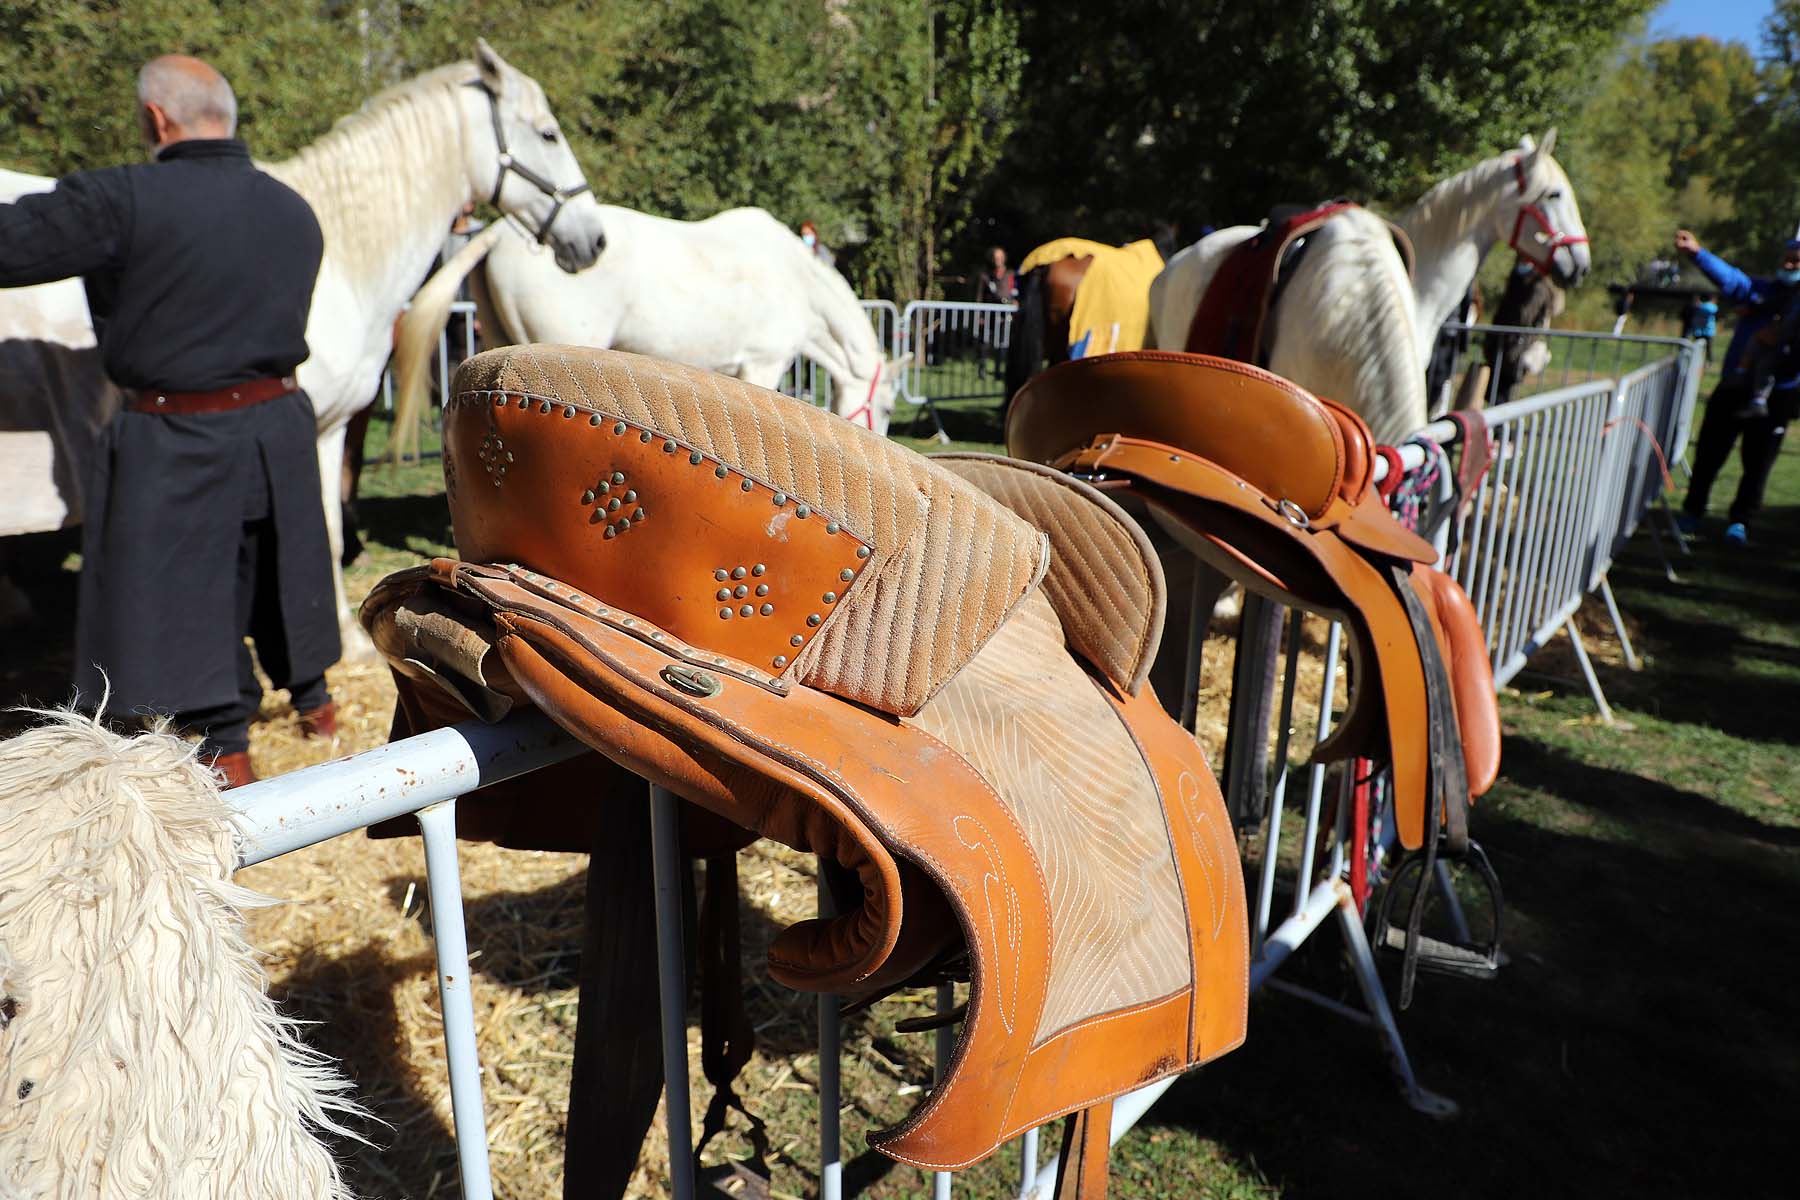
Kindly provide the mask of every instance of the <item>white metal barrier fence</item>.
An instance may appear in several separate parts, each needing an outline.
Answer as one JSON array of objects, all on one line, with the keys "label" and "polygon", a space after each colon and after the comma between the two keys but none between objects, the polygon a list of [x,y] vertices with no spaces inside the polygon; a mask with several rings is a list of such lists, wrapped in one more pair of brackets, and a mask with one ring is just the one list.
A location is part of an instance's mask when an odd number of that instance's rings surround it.
[{"label": "white metal barrier fence", "polygon": [[[1571,616],[1588,590],[1603,588],[1614,555],[1660,494],[1655,441],[1677,444],[1692,418],[1699,350],[1682,343],[1626,375],[1568,386],[1484,413],[1494,462],[1461,516],[1438,535],[1453,546],[1445,564],[1468,589],[1490,640],[1498,683],[1504,684],[1559,626],[1567,629],[1586,662]],[[484,1200],[491,1195],[454,832],[454,799],[472,789],[570,757],[582,749],[535,713],[488,727],[473,723],[420,736],[227,793],[242,818],[245,865],[408,812],[417,812],[423,828],[464,1196]],[[1333,840],[1320,840],[1327,780],[1324,767],[1286,768],[1300,640],[1294,617],[1281,671],[1273,793],[1262,830],[1262,860],[1252,864],[1253,982],[1301,992],[1273,976],[1295,949],[1335,915],[1365,1007],[1358,1011],[1330,998],[1301,993],[1378,1031],[1410,1100],[1418,1107],[1441,1113],[1451,1106],[1418,1086],[1382,990],[1356,899],[1347,883],[1350,806],[1341,780]],[[659,923],[659,957],[671,1146],[688,1145],[685,1098],[687,1070],[677,849],[671,837],[674,797],[652,788]],[[837,1124],[837,1006],[821,998],[821,1196],[836,1200],[841,1182]],[[1287,881],[1280,880],[1278,853],[1291,778],[1298,773],[1303,826],[1299,859]],[[1044,1195],[1055,1163],[1038,1168],[1036,1133],[1022,1139],[1019,1196]],[[1400,454],[1408,474],[1423,470],[1432,445],[1451,443],[1459,431],[1448,422],[1431,425]],[[1167,1083],[1121,1100],[1115,1107],[1114,1140],[1148,1108]],[[689,1155],[673,1154],[670,1174],[678,1199],[694,1195]],[[1326,651],[1325,679],[1335,680],[1341,637],[1334,627]],[[1313,735],[1327,733],[1335,700],[1328,685]],[[949,1176],[934,1180],[934,1194],[948,1196]],[[1266,736],[1268,730],[1234,729],[1232,736]]]},{"label": "white metal barrier fence", "polygon": [[[908,424],[924,412],[941,438],[949,438],[936,407],[940,401],[1003,401],[1005,362],[1017,306],[956,301],[914,301],[901,310],[890,300],[862,300],[885,359],[904,361],[898,384],[897,402],[914,408],[896,414],[898,424]],[[471,300],[452,303],[449,321],[436,349],[434,390],[439,410],[446,401],[454,366],[477,351],[475,306]],[[832,407],[833,393],[830,377],[820,364],[803,356],[791,363],[776,390],[828,409]],[[383,372],[383,411],[393,411],[392,372]]]},{"label": "white metal barrier fence", "polygon": [[[830,376],[816,361],[800,356],[791,364],[776,390],[830,410],[833,406],[834,395]],[[897,357],[899,314],[894,302],[886,300],[861,300],[860,304],[871,320],[883,357],[889,359]]]}]

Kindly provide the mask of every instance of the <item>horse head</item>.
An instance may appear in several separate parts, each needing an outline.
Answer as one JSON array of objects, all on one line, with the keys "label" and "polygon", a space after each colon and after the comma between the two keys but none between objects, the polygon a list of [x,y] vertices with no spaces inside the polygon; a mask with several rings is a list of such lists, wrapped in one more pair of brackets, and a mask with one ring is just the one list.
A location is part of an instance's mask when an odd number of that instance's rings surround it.
[{"label": "horse head", "polygon": [[1504,209],[1506,227],[1499,232],[1513,250],[1562,288],[1572,287],[1581,282],[1591,268],[1590,248],[1573,188],[1561,165],[1551,156],[1557,134],[1554,127],[1535,145],[1529,134],[1522,139],[1512,163],[1517,204]]},{"label": "horse head", "polygon": [[883,357],[878,360],[873,376],[860,378],[853,374],[848,387],[835,390],[832,407],[834,413],[865,427],[880,436],[886,436],[898,396],[902,375],[910,361],[904,357],[890,359]]},{"label": "horse head", "polygon": [[474,58],[477,75],[463,100],[464,146],[471,189],[520,223],[529,235],[552,248],[558,266],[571,273],[592,265],[606,245],[600,210],[539,84],[501,58],[483,39],[477,39]]}]

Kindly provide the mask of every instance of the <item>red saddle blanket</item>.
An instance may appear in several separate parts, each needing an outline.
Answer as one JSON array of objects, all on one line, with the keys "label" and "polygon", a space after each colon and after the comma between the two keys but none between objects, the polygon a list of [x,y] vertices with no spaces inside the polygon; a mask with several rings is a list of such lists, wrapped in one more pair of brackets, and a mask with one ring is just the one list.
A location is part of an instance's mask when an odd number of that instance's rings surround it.
[{"label": "red saddle blanket", "polygon": [[[1291,248],[1339,212],[1356,207],[1352,202],[1340,201],[1272,221],[1229,253],[1211,279],[1192,318],[1185,347],[1187,351],[1267,366],[1270,348],[1265,335],[1267,317]],[[1403,232],[1389,223],[1410,274],[1413,254]]]}]

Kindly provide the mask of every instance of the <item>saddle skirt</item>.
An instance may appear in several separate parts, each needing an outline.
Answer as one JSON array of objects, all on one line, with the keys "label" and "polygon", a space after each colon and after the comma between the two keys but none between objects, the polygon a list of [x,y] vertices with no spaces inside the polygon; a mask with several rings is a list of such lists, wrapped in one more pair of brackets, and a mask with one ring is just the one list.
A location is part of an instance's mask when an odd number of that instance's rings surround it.
[{"label": "saddle skirt", "polygon": [[[743,829],[815,853],[855,874],[861,903],[781,932],[768,952],[771,976],[798,989],[872,998],[909,982],[966,970],[970,996],[949,1070],[914,1114],[870,1140],[898,1160],[945,1170],[970,1165],[1019,1132],[1218,1056],[1243,1040],[1248,976],[1245,902],[1235,844],[1215,782],[1195,741],[1168,719],[1144,681],[1161,632],[1164,578],[1142,530],[1094,488],[1041,467],[980,455],[928,460],[821,410],[738,381],[634,355],[537,345],[483,353],[460,367],[445,418],[445,484],[459,555],[389,577],[368,597],[362,617],[395,670],[406,710],[446,719],[533,704],[605,758]],[[584,807],[590,793],[537,803]]]},{"label": "saddle skirt", "polygon": [[[1372,486],[1375,445],[1358,416],[1267,372],[1230,360],[1149,350],[1060,365],[1036,377],[1015,399],[1007,421],[1008,450],[1024,459],[1051,464],[1139,498],[1186,547],[1252,591],[1341,622],[1349,633],[1352,690],[1345,716],[1315,752],[1320,761],[1365,756],[1392,766],[1398,835],[1407,848],[1419,848],[1443,825],[1453,854],[1466,843],[1466,809],[1471,793],[1468,759],[1476,762],[1475,782],[1485,788],[1497,770],[1499,736],[1489,664],[1472,608],[1453,579],[1428,569],[1436,550],[1392,519]],[[1456,664],[1459,684],[1451,686],[1449,662]]]}]

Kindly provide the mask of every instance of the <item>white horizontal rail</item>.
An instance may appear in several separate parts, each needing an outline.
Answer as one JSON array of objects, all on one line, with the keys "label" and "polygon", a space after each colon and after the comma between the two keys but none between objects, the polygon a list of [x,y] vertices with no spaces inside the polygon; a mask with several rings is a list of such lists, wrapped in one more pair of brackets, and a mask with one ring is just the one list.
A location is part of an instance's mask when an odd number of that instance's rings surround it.
[{"label": "white horizontal rail", "polygon": [[247,866],[457,797],[482,786],[572,758],[587,749],[534,710],[491,726],[472,721],[410,737],[375,749],[258,782],[226,793],[240,834],[240,866]]}]

